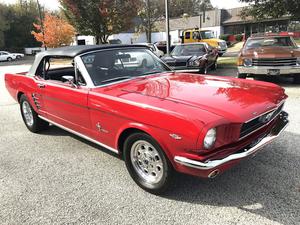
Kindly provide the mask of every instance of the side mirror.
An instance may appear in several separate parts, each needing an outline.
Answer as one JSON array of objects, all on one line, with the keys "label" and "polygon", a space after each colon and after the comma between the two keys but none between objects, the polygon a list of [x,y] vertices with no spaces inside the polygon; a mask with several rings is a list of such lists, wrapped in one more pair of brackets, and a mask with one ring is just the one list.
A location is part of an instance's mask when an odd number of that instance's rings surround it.
[{"label": "side mirror", "polygon": [[76,84],[73,76],[66,75],[61,77],[63,78],[61,79],[68,81],[68,83],[72,85],[74,88],[78,88],[77,84]]}]

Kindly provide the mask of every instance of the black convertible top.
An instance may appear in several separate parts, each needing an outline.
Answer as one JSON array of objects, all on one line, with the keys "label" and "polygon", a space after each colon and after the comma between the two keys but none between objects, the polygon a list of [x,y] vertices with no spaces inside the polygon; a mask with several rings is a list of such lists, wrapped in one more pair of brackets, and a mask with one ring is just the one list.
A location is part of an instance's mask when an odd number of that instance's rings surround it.
[{"label": "black convertible top", "polygon": [[41,55],[46,56],[59,56],[74,57],[83,53],[92,51],[96,50],[109,49],[118,48],[122,48],[127,47],[125,48],[136,47],[147,47],[146,45],[138,44],[127,45],[125,44],[106,44],[102,45],[85,45],[71,46],[56,48],[45,51],[40,53]]},{"label": "black convertible top", "polygon": [[138,48],[136,47],[145,48],[149,48],[147,45],[143,44],[134,44],[130,45],[126,44],[106,44],[102,45],[86,45],[70,46],[58,48],[56,48],[41,52],[36,55],[34,62],[32,66],[27,74],[30,75],[34,75],[36,71],[38,66],[43,58],[49,56],[54,56],[52,57],[58,56],[74,58],[78,55],[89,52],[97,50],[109,49],[122,48]]}]

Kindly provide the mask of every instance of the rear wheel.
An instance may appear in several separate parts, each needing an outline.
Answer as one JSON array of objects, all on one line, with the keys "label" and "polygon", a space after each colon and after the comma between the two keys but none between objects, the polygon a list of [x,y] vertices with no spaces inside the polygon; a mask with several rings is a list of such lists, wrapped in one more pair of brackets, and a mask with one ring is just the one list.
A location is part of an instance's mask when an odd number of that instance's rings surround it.
[{"label": "rear wheel", "polygon": [[39,118],[37,113],[34,110],[30,104],[26,96],[24,95],[22,95],[20,99],[20,108],[22,117],[25,124],[28,129],[32,132],[36,133],[43,130],[47,129],[49,125],[49,123]]},{"label": "rear wheel", "polygon": [[165,154],[159,144],[150,136],[144,133],[135,133],[128,137],[124,144],[124,148],[123,152],[126,166],[128,171],[132,178],[140,187],[149,192],[155,194],[162,194],[169,186],[171,182],[172,177],[173,169]]},{"label": "rear wheel", "polygon": [[8,56],[7,61],[11,62],[9,61],[12,61],[12,59],[13,58],[9,57]]}]

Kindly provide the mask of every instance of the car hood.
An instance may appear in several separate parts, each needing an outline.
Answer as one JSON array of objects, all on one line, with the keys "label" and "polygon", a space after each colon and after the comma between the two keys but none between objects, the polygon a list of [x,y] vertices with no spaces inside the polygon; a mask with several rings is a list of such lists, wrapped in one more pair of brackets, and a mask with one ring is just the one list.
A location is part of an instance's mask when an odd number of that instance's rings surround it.
[{"label": "car hood", "polygon": [[296,57],[300,57],[300,49],[298,48],[277,47],[276,47],[259,47],[261,48],[246,49],[242,51],[242,55],[246,57],[249,56],[249,57],[262,58],[285,58]]},{"label": "car hood", "polygon": [[122,88],[122,91],[134,93],[139,95],[148,96],[165,100],[176,102],[180,108],[186,105],[202,109],[226,118],[241,122],[246,121],[254,117],[275,107],[283,100],[287,97],[284,93],[284,89],[276,85],[264,82],[237,79],[224,77],[206,76],[192,74],[168,73],[169,74],[149,78],[130,83]]},{"label": "car hood", "polygon": [[249,80],[243,80],[234,78],[198,75],[185,73],[175,73],[172,72],[138,78],[103,88],[98,88],[94,90],[95,94],[100,93],[118,98],[122,101],[130,102],[134,105],[138,104],[142,107],[147,107],[159,109],[165,112],[173,112],[173,109],[184,117],[194,120],[201,119],[201,112],[206,111],[210,114],[214,114],[219,118],[224,118],[235,123],[242,123],[255,117],[258,115],[276,107],[279,103],[287,97],[284,93],[284,89],[274,84],[264,82]]}]

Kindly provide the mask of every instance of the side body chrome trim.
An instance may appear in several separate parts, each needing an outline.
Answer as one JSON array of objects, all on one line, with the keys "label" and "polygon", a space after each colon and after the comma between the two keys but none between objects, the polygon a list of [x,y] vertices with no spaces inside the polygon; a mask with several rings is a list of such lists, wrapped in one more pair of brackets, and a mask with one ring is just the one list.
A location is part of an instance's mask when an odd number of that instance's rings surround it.
[{"label": "side body chrome trim", "polygon": [[119,152],[118,150],[104,144],[87,136],[80,133],[64,126],[52,121],[53,120],[50,120],[44,117],[39,115],[39,119],[40,118],[60,128],[76,135],[82,138],[94,143],[111,151],[118,154]]},{"label": "side body chrome trim", "polygon": [[194,160],[189,159],[185,157],[177,156],[174,157],[174,161],[185,166],[201,170],[207,170],[214,169],[227,163],[231,161],[245,158],[250,155],[255,154],[258,150],[278,137],[283,131],[287,126],[289,122],[287,119],[288,115],[288,114],[284,112],[280,115],[282,115],[281,120],[282,123],[278,131],[265,137],[253,147],[249,149],[245,149],[245,151],[240,153],[237,153],[230,155],[223,159],[217,160],[213,160],[205,162],[202,162]]}]

